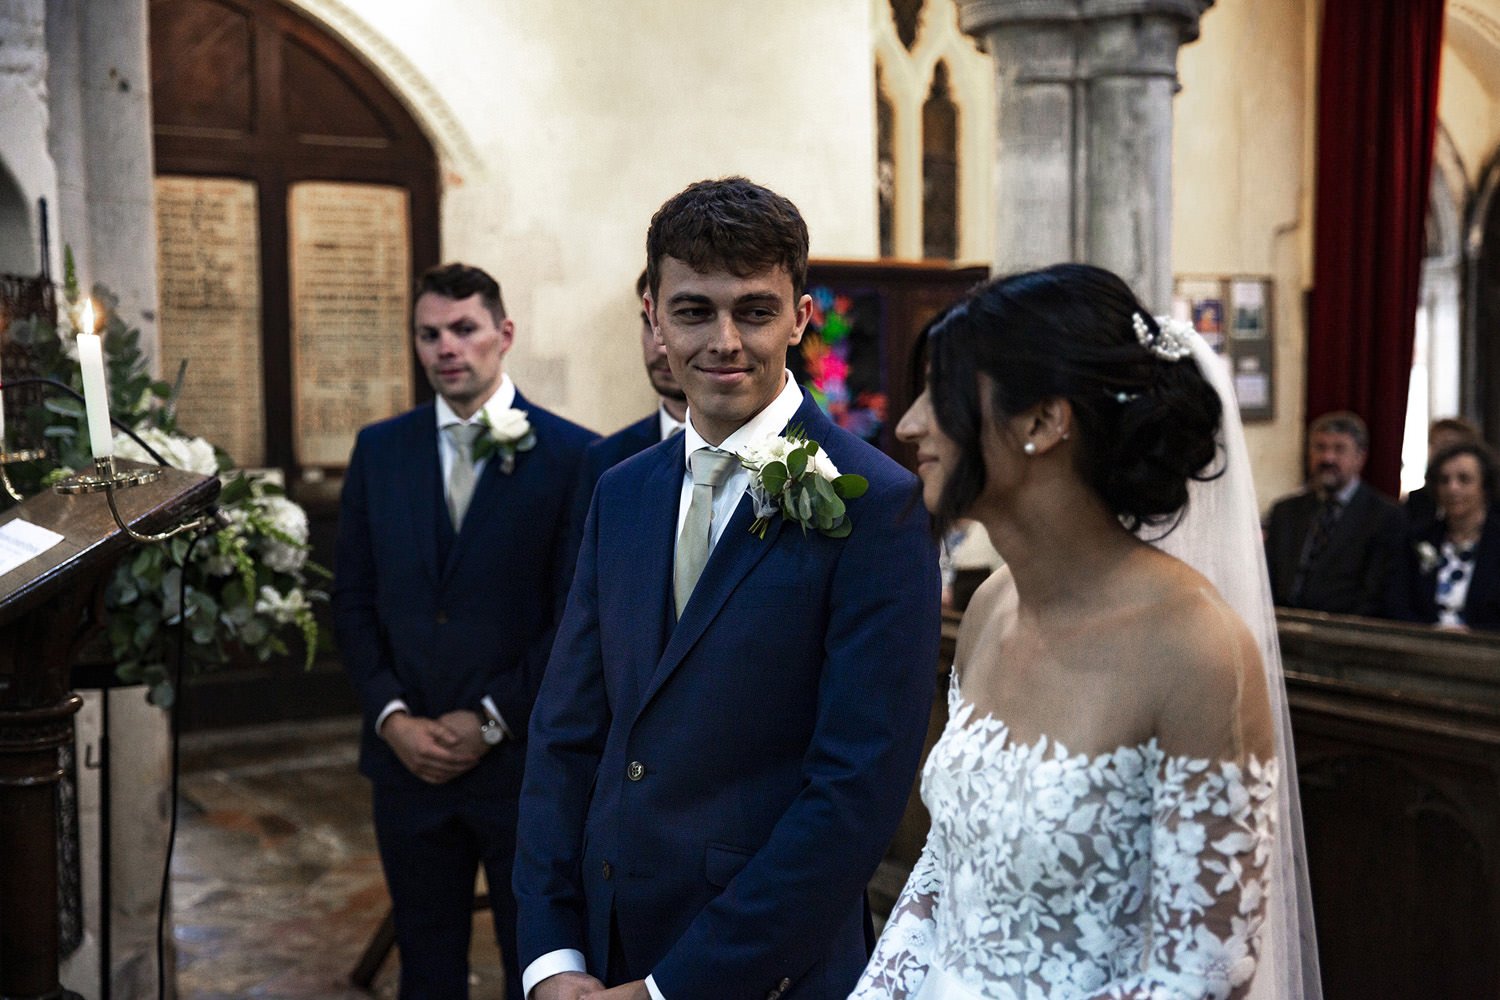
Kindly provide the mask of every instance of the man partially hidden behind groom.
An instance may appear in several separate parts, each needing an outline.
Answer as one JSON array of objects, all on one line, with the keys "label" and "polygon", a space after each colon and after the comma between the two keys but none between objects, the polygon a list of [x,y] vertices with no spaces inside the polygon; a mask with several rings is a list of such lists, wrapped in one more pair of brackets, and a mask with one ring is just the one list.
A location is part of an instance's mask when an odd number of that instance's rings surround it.
[{"label": "man partially hidden behind groom", "polygon": [[[646,311],[690,404],[686,429],[605,473],[593,497],[569,601],[531,722],[514,879],[524,988],[533,1000],[605,995],[611,998],[844,1000],[867,957],[864,890],[902,814],[925,735],[938,650],[939,588],[936,552],[912,476],[873,448],[832,424],[788,376],[784,358],[809,323],[806,226],[791,201],[741,178],[695,183],[662,206],[649,227]],[[852,532],[837,539],[774,514],[763,537],[751,531],[750,474],[734,456],[791,428],[820,443],[840,473],[865,476],[869,492],[847,503]]]}]

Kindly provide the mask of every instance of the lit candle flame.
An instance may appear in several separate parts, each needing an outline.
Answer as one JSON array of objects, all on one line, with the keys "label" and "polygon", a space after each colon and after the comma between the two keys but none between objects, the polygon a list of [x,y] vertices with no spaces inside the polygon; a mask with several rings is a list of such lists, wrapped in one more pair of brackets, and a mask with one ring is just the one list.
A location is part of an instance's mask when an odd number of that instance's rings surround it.
[{"label": "lit candle flame", "polygon": [[94,333],[96,325],[94,309],[91,298],[86,300],[81,314],[80,325],[81,332],[88,333]]}]

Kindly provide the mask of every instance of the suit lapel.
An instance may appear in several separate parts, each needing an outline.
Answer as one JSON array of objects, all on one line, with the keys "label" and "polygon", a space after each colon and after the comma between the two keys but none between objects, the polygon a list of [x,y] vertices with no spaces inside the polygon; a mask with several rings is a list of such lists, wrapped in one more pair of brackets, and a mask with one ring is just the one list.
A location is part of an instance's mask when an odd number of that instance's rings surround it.
[{"label": "suit lapel", "polygon": [[433,584],[440,582],[442,569],[438,559],[438,536],[439,518],[447,516],[442,506],[444,494],[433,405],[429,404],[418,409],[404,430],[407,437],[403,451],[414,459],[410,470],[391,468],[382,471],[392,480],[401,483],[410,515],[407,521],[415,535],[414,543]]},{"label": "suit lapel", "polygon": [[[712,552],[689,601],[671,634],[660,660],[656,666],[641,702],[642,708],[675,670],[717,617],[734,590],[776,543],[785,522],[780,516],[772,520],[763,539],[749,531],[754,518],[752,501],[747,492],[741,499]],[[672,566],[669,558],[666,569],[669,583]]]},{"label": "suit lapel", "polygon": [[[514,469],[508,474],[501,471],[501,457],[497,454],[490,455],[477,481],[467,513],[450,549],[447,561],[441,572],[441,582],[446,583],[452,576],[468,550],[475,547],[476,537],[480,532],[493,528],[496,518],[503,518],[506,505],[505,497],[514,489],[513,480],[531,471],[526,466],[545,460],[538,452],[544,445],[539,436],[536,446],[532,451],[516,453]],[[518,390],[511,407],[531,413],[531,407]]]},{"label": "suit lapel", "polygon": [[[701,577],[670,638],[640,703],[643,708],[682,662],[717,617],[733,591],[775,545],[785,525],[785,518],[778,516],[772,519],[763,539],[748,530],[754,518],[752,501],[748,493],[741,499],[712,552]],[[804,393],[802,402],[788,425],[801,425],[808,437],[825,442],[831,424],[809,395]],[[667,562],[668,591],[670,587],[671,558]],[[680,446],[674,450],[682,458]]]},{"label": "suit lapel", "polygon": [[628,534],[635,536],[639,544],[613,542],[607,557],[624,561],[619,571],[644,582],[644,586],[624,588],[640,602],[628,612],[635,628],[645,641],[632,650],[637,690],[645,689],[657,667],[667,636],[671,616],[672,580],[678,510],[685,465],[684,441],[679,435],[676,441],[663,449],[644,481],[636,508],[637,515]]}]

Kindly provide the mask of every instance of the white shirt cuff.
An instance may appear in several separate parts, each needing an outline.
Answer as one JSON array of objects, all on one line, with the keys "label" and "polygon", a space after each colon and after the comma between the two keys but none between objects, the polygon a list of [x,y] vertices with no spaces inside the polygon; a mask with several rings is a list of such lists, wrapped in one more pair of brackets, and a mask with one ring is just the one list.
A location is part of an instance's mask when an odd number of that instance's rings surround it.
[{"label": "white shirt cuff", "polygon": [[654,977],[648,975],[644,982],[649,993],[654,1000],[665,1000],[664,996],[655,983]]},{"label": "white shirt cuff", "polygon": [[566,972],[576,972],[583,973],[587,971],[583,953],[575,949],[559,949],[545,954],[534,960],[522,973],[523,996],[529,999],[534,988],[542,981],[554,975]]},{"label": "white shirt cuff", "polygon": [[507,739],[515,740],[515,735],[500,712],[497,705],[490,696],[486,695],[481,699],[481,703],[489,717],[499,724],[501,730]]},{"label": "white shirt cuff", "polygon": [[377,718],[374,727],[375,734],[379,736],[384,723],[390,715],[398,711],[409,712],[409,707],[404,701],[398,698],[391,701],[385,706]]}]

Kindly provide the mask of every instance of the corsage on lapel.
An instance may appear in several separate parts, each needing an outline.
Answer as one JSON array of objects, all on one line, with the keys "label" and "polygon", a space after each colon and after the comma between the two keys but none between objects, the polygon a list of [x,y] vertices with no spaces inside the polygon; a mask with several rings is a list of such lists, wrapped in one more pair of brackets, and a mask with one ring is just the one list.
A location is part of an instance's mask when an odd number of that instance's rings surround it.
[{"label": "corsage on lapel", "polygon": [[1434,571],[1441,561],[1440,553],[1432,543],[1427,541],[1421,541],[1414,546],[1418,558],[1420,572],[1425,575]]},{"label": "corsage on lapel", "polygon": [[852,529],[844,501],[861,497],[869,488],[865,477],[853,474],[842,475],[818,443],[808,438],[799,424],[788,428],[784,436],[769,436],[754,444],[737,457],[750,474],[749,490],[757,517],[749,529],[763,539],[771,518],[778,513],[802,527],[804,535],[810,527],[833,539],[847,537]]},{"label": "corsage on lapel", "polygon": [[536,445],[536,436],[525,411],[512,407],[500,413],[496,421],[492,423],[488,410],[481,410],[477,421],[484,427],[484,432],[473,443],[472,458],[476,462],[498,454],[502,473],[511,474],[514,470],[517,453],[531,450]]}]

